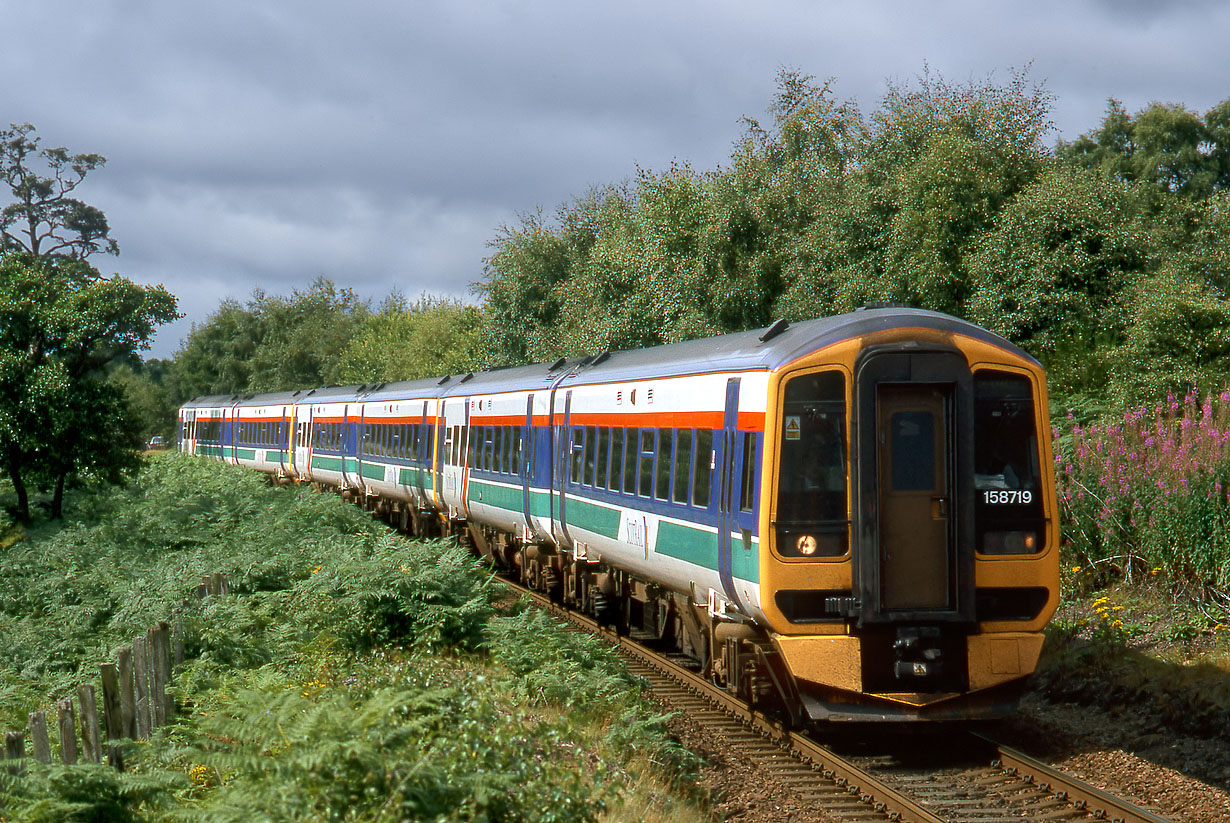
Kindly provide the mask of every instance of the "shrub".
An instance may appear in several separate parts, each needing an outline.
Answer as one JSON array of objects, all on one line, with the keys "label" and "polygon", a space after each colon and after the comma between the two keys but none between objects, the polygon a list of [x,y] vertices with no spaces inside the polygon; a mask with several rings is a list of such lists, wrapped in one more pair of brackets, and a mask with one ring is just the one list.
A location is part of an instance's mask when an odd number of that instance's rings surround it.
[{"label": "shrub", "polygon": [[1057,476],[1066,548],[1082,563],[1114,562],[1129,572],[1158,568],[1180,578],[1224,588],[1230,581],[1230,460],[1230,391],[1201,399],[1193,392],[1181,398],[1170,396],[1164,404],[1130,410],[1115,424],[1083,426],[1073,422],[1067,435],[1055,429]]}]

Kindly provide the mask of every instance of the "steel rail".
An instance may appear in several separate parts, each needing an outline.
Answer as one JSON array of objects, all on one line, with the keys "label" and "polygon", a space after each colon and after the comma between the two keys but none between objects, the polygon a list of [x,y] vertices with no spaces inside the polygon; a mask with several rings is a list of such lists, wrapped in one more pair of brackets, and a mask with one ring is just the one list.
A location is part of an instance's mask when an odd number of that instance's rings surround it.
[{"label": "steel rail", "polygon": [[1117,823],[1171,823],[1166,819],[1130,802],[1112,795],[1072,776],[1064,774],[1043,763],[980,734],[973,735],[993,748],[1002,767],[1006,772],[1046,790],[1054,792],[1056,796],[1099,819],[1104,819]]},{"label": "steel rail", "polygon": [[723,712],[738,719],[777,745],[793,750],[799,758],[809,762],[827,779],[874,810],[899,823],[946,823],[941,819],[917,803],[821,745],[784,727],[779,721],[753,709],[743,702],[699,676],[632,640],[605,629],[592,619],[560,606],[541,594],[516,583],[500,578],[512,588],[528,596],[541,608],[603,637],[617,647],[620,652],[668,676],[694,693],[707,699]]}]

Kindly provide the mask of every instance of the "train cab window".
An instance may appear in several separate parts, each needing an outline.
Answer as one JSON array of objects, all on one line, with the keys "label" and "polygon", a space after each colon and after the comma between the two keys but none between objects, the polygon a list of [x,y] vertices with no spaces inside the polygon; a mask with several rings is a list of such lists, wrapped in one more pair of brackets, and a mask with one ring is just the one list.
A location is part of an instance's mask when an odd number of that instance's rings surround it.
[{"label": "train cab window", "polygon": [[673,502],[687,504],[689,497],[689,479],[691,475],[694,431],[689,430],[678,430],[676,434],[675,442],[674,465]]},{"label": "train cab window", "polygon": [[977,548],[982,554],[1001,555],[1036,554],[1045,548],[1046,525],[1041,491],[1037,424],[1031,381],[1025,376],[983,369],[974,375],[975,418],[974,437],[975,527]]},{"label": "train cab window", "polygon": [[653,489],[653,463],[655,451],[655,438],[656,432],[651,430],[641,430],[640,435],[639,478],[639,495],[646,498],[651,497]]},{"label": "train cab window", "polygon": [[845,378],[842,372],[826,371],[792,377],[785,384],[779,434],[780,450],[776,518],[776,547],[779,554],[795,558],[844,556],[847,550],[848,536]]}]

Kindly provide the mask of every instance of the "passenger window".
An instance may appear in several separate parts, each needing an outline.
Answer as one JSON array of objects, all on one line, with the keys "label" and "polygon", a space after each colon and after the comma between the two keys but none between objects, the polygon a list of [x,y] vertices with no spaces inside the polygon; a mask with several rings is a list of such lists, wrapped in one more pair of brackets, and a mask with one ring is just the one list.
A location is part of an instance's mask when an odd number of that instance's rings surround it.
[{"label": "passenger window", "polygon": [[584,434],[583,428],[577,427],[573,427],[571,437],[571,466],[570,479],[572,483],[579,484],[581,480],[583,456]]},{"label": "passenger window", "polygon": [[611,428],[611,440],[610,477],[609,488],[613,491],[617,492],[621,491],[623,484],[623,464],[624,432],[623,428]]},{"label": "passenger window", "polygon": [[674,491],[673,498],[674,502],[686,504],[688,500],[688,488],[691,469],[693,438],[693,432],[689,430],[680,430],[675,433],[674,479]]},{"label": "passenger window", "polygon": [[623,469],[623,492],[629,494],[635,494],[637,490],[637,429],[624,429],[625,439]]},{"label": "passenger window", "polygon": [[596,470],[595,487],[600,488],[608,488],[608,483],[607,479],[608,463],[609,436],[610,432],[609,427],[599,427],[597,430],[598,436],[596,462]]},{"label": "passenger window", "polygon": [[662,500],[670,500],[671,455],[673,436],[677,433],[669,430],[660,430],[657,454],[657,470],[655,492],[655,498]]},{"label": "passenger window", "polygon": [[755,496],[756,461],[756,434],[745,431],[742,435],[743,442],[742,457],[741,512],[752,512]]},{"label": "passenger window", "polygon": [[596,427],[591,426],[586,429],[586,439],[584,453],[584,468],[583,483],[588,486],[592,486],[594,482],[596,451],[597,444]]},{"label": "passenger window", "polygon": [[704,508],[709,507],[710,497],[710,488],[713,458],[712,442],[713,432],[707,428],[697,431],[693,473],[693,480],[692,501],[693,505]]},{"label": "passenger window", "polygon": [[639,492],[640,496],[647,498],[651,497],[653,489],[653,465],[656,431],[642,430],[640,434],[640,473]]}]

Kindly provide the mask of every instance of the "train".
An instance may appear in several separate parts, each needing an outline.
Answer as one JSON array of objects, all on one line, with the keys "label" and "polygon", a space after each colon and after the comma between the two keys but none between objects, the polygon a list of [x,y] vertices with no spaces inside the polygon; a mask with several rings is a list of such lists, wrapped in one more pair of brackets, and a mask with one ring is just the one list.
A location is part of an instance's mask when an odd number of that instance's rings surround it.
[{"label": "train", "polygon": [[903,306],[871,305],[846,314],[661,346],[406,382],[195,398],[179,409],[179,450],[265,472],[276,480],[334,489],[413,535],[458,535],[496,566],[529,586],[624,633],[678,654],[707,678],[791,724],[976,720],[1009,715],[1040,658],[1046,625],[1058,605],[1059,537],[1045,374],[1037,360],[1007,340],[956,317]]}]

